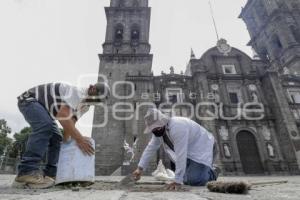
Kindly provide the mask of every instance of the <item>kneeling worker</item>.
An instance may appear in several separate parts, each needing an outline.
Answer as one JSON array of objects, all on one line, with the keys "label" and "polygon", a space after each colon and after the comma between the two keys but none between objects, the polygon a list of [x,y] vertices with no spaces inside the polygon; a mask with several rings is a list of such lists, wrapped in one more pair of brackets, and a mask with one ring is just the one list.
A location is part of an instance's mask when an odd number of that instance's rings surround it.
[{"label": "kneeling worker", "polygon": [[204,186],[208,181],[217,180],[217,173],[212,167],[215,151],[215,140],[212,134],[195,122],[187,118],[181,117],[172,117],[170,118],[157,109],[149,109],[145,117],[146,128],[145,133],[153,133],[151,140],[145,149],[143,153],[137,168],[133,173],[134,179],[139,180],[143,172],[147,167],[148,163],[151,157],[156,154],[162,143],[166,153],[175,164],[176,168],[175,173],[175,180],[166,187],[170,190],[178,190],[182,184],[194,186]]}]

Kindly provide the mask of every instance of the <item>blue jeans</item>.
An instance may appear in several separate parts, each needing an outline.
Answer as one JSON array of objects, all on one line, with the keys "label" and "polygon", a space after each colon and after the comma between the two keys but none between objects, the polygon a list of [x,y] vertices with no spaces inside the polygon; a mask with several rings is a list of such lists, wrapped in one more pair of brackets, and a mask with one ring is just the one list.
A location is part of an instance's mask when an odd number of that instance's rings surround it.
[{"label": "blue jeans", "polygon": [[57,165],[62,137],[59,129],[56,123],[50,116],[48,112],[40,103],[35,100],[25,101],[27,100],[20,102],[19,101],[18,106],[25,119],[30,125],[32,129],[32,132],[29,136],[26,146],[26,150],[21,159],[21,162],[18,167],[18,176],[31,174],[35,172],[39,172],[41,168],[41,162],[47,154],[47,160],[46,164],[44,168],[44,175],[54,177],[56,176]]},{"label": "blue jeans", "polygon": [[195,161],[188,159],[187,160],[187,164],[186,171],[184,177],[184,183],[185,185],[198,186],[205,186],[207,182],[211,181],[216,180],[217,177],[215,175],[212,169],[209,167],[203,164],[195,162]]}]

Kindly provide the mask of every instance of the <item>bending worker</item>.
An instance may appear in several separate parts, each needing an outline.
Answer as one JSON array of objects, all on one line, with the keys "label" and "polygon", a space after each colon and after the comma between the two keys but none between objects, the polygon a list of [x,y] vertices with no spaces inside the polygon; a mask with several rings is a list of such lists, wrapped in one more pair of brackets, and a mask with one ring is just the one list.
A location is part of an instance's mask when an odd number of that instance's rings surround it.
[{"label": "bending worker", "polygon": [[[15,187],[27,185],[31,188],[47,188],[53,186],[56,175],[56,168],[58,160],[62,136],[55,121],[58,120],[64,129],[64,139],[71,137],[75,140],[78,146],[83,153],[87,155],[94,155],[94,150],[89,140],[80,133],[75,126],[76,121],[85,113],[89,110],[90,105],[98,103],[104,100],[109,93],[109,86],[105,83],[98,83],[94,85],[90,85],[89,88],[78,88],[67,84],[59,83],[51,83],[40,85],[30,89],[18,97],[18,106],[25,119],[31,125],[32,132],[29,136],[25,152],[18,167],[18,172],[13,185]],[[40,165],[47,153],[47,163],[42,171]]]}]

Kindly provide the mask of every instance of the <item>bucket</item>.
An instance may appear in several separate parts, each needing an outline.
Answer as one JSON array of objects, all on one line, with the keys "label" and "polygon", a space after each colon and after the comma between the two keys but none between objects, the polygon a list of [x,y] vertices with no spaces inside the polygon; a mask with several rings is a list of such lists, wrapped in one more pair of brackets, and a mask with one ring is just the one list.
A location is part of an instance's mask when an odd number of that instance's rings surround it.
[{"label": "bucket", "polygon": [[[70,140],[67,142],[62,144],[61,147],[58,164],[57,169],[56,182],[56,186],[57,184],[73,182],[94,182],[95,176],[95,155],[90,156],[86,155],[84,155],[77,145],[75,140]],[[95,148],[95,144],[94,140],[90,138],[90,140],[94,148]]]}]

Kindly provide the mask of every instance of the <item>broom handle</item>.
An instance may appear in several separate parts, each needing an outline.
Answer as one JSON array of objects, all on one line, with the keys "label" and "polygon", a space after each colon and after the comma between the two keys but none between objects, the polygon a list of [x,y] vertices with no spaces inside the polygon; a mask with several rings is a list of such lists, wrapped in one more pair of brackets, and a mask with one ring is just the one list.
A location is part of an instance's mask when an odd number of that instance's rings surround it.
[{"label": "broom handle", "polygon": [[288,183],[288,181],[287,180],[284,180],[280,181],[274,181],[260,182],[255,182],[251,183],[251,182],[249,183],[253,186],[267,185],[272,184],[281,184]]}]

